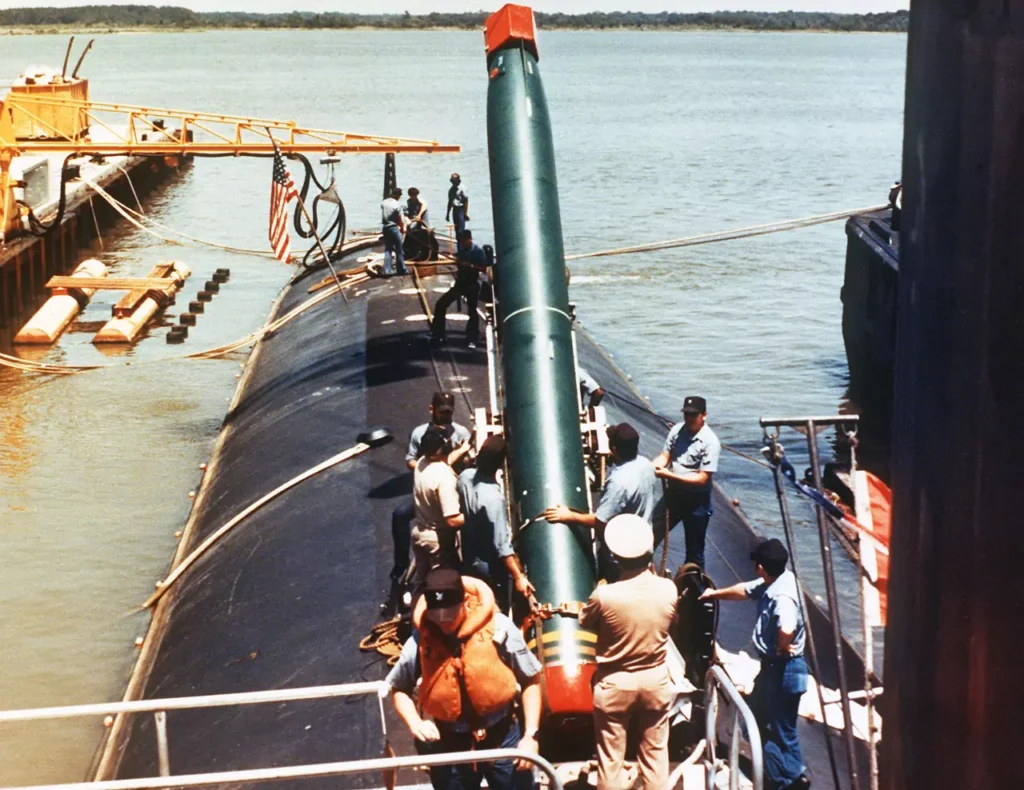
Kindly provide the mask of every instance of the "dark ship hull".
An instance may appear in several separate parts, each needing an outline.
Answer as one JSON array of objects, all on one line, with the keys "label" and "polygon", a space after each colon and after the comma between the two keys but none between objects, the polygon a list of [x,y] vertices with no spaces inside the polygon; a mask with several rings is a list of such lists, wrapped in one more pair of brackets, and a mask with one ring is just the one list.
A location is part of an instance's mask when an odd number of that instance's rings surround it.
[{"label": "dark ship hull", "polygon": [[899,233],[891,228],[891,212],[887,211],[851,217],[846,223],[847,247],[844,282],[841,293],[843,307],[842,326],[850,376],[849,395],[877,421],[887,423],[892,410],[893,386],[896,340],[897,303],[899,268]]}]

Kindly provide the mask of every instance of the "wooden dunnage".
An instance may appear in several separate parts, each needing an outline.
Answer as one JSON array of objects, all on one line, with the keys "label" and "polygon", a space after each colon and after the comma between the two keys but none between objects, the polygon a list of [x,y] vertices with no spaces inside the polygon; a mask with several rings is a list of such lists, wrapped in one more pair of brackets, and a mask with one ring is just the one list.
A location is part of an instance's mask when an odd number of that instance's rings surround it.
[{"label": "wooden dunnage", "polygon": [[147,279],[159,280],[167,285],[162,289],[134,288],[113,306],[114,317],[104,325],[93,338],[93,344],[110,343],[132,343],[150,320],[167,303],[167,299],[180,289],[191,272],[185,264],[176,261],[158,264],[147,274]]}]

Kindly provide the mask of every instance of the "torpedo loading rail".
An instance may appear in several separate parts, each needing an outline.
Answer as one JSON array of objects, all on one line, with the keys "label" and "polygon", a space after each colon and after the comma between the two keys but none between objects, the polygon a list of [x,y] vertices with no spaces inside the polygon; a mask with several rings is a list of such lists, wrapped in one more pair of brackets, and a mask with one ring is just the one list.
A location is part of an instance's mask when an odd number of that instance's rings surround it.
[{"label": "torpedo loading rail", "polygon": [[538,517],[547,507],[560,503],[581,511],[589,510],[587,482],[580,436],[577,388],[551,127],[539,67],[532,9],[508,4],[488,19],[485,30],[488,76],[487,126],[496,254],[502,268],[497,283],[505,402],[503,418],[509,457],[509,484],[514,523],[519,523],[518,550],[536,591],[538,615],[532,618],[527,636],[543,665],[543,681],[548,714],[560,723],[576,717],[589,728],[592,709],[590,683],[595,667],[595,636],[581,629],[573,611],[591,594],[597,580],[589,529],[547,522]]}]

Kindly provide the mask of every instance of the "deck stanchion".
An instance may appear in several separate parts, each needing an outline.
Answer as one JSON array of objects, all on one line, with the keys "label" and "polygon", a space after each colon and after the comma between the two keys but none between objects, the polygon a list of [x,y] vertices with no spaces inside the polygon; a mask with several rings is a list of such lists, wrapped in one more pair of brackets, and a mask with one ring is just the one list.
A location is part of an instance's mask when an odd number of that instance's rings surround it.
[{"label": "deck stanchion", "polygon": [[161,710],[153,712],[157,742],[158,755],[159,775],[163,777],[170,776],[169,753],[166,720],[166,711]]}]

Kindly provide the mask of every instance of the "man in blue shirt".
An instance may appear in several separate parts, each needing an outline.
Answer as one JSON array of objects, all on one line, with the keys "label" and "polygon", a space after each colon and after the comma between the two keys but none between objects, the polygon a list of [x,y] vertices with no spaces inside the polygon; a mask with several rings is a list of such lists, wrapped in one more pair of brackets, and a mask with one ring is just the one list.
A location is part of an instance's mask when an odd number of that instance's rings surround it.
[{"label": "man in blue shirt", "polygon": [[[452,393],[435,391],[429,409],[431,420],[413,429],[410,435],[406,457],[406,467],[413,472],[420,457],[420,443],[428,428],[436,426],[443,430],[450,440],[453,450],[449,458],[449,464],[456,465],[471,448],[471,433],[467,428],[453,421],[455,399]],[[414,506],[411,497],[407,502],[395,508],[392,517],[392,530],[394,563],[390,575],[393,581],[399,580],[405,573],[408,568],[411,545],[411,524],[414,517]]]},{"label": "man in blue shirt", "polygon": [[756,600],[758,614],[752,640],[761,661],[761,668],[748,701],[757,719],[763,743],[765,773],[778,790],[806,790],[810,785],[805,769],[797,733],[797,721],[800,698],[807,689],[808,669],[803,656],[806,642],[806,629],[795,575],[786,568],[789,556],[785,547],[776,538],[759,542],[751,554],[758,578],[749,582],[741,582],[719,590],[707,589],[699,600]]},{"label": "man in blue shirt", "polygon": [[462,574],[482,579],[490,584],[500,609],[505,612],[509,606],[509,579],[513,580],[516,590],[526,599],[533,590],[513,549],[511,530],[507,518],[505,494],[496,476],[503,465],[506,453],[505,440],[499,436],[491,436],[485,440],[478,454],[476,466],[459,474],[457,488],[465,523],[461,533],[462,543]]},{"label": "man in blue shirt", "polygon": [[476,348],[479,338],[479,322],[478,305],[480,289],[479,274],[488,270],[488,259],[482,248],[474,243],[471,230],[464,230],[459,237],[459,247],[456,259],[457,271],[454,283],[450,289],[440,297],[434,307],[434,314],[430,329],[431,340],[442,343],[446,337],[446,312],[453,302],[460,297],[465,297],[469,316],[466,330],[467,344],[469,348]]},{"label": "man in blue shirt", "polygon": [[409,274],[404,262],[403,239],[402,234],[407,226],[400,201],[403,189],[396,187],[391,190],[390,195],[381,202],[382,228],[385,250],[383,268],[383,274],[390,277],[396,273],[392,265],[392,256],[396,261],[397,274],[402,275]]},{"label": "man in blue shirt", "polygon": [[609,444],[614,464],[609,470],[598,506],[594,513],[579,513],[563,505],[556,505],[544,511],[540,516],[552,523],[579,524],[593,529],[602,544],[598,554],[600,576],[613,582],[618,576],[618,567],[613,557],[604,545],[604,528],[613,517],[624,513],[638,515],[651,525],[660,494],[660,490],[652,463],[646,458],[638,455],[639,434],[628,422],[608,427]]},{"label": "man in blue shirt", "polygon": [[[687,396],[682,410],[684,421],[671,429],[666,439],[663,450],[653,461],[658,476],[667,481],[666,500],[670,529],[674,529],[681,520],[684,526],[686,549],[685,562],[705,567],[705,538],[711,511],[712,476],[717,470],[721,447],[718,437],[706,423],[706,400],[699,396]],[[655,546],[665,537],[665,524],[655,525]]]},{"label": "man in blue shirt", "polygon": [[471,219],[468,215],[469,199],[465,191],[461,186],[461,176],[457,173],[452,173],[450,180],[452,185],[449,190],[446,217],[446,221],[452,220],[454,222],[456,239],[459,239],[466,228],[466,222]]}]

